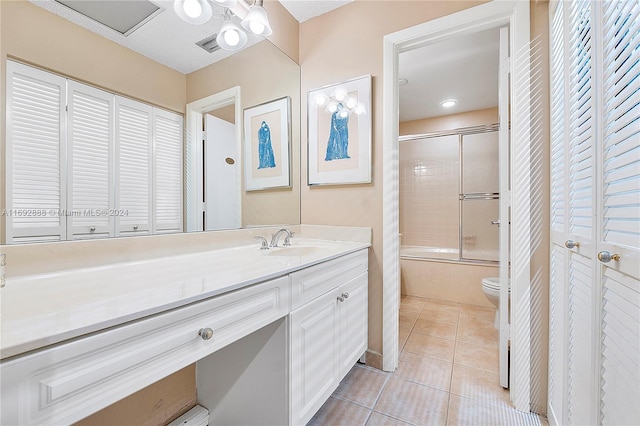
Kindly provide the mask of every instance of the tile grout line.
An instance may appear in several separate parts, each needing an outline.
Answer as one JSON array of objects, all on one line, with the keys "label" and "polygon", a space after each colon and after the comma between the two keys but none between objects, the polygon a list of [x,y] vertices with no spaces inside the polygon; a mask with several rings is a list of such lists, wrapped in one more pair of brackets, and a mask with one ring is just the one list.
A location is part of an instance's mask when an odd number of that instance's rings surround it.
[{"label": "tile grout line", "polygon": [[445,425],[449,425],[449,420],[451,409],[451,400],[452,392],[453,376],[455,364],[456,353],[458,348],[458,334],[460,322],[460,312],[461,310],[459,305],[458,308],[458,312],[456,324],[456,330],[454,348],[454,352],[452,362],[452,366],[450,375],[447,403],[447,408],[445,418]]}]

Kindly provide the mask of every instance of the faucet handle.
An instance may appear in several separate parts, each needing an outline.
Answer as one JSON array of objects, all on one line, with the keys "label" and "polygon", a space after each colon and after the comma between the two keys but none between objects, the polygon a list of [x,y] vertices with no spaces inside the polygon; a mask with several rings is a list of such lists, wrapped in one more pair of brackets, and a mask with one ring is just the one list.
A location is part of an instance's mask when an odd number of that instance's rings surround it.
[{"label": "faucet handle", "polygon": [[254,239],[261,240],[261,245],[260,249],[263,250],[268,250],[269,248],[269,244],[266,238],[262,236],[254,236]]},{"label": "faucet handle", "polygon": [[291,244],[290,239],[294,237],[295,233],[296,232],[291,231],[287,231],[287,234],[284,240],[283,246],[290,246]]}]

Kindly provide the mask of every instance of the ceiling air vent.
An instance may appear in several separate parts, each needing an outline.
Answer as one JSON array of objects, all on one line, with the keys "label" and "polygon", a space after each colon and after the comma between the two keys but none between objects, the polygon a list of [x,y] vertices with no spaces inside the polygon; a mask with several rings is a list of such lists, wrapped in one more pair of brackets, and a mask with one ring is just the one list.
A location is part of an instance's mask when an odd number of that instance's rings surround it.
[{"label": "ceiling air vent", "polygon": [[65,6],[125,36],[129,35],[164,10],[155,4],[147,0],[95,0],[91,1],[81,0],[55,0],[56,2]]},{"label": "ceiling air vent", "polygon": [[212,53],[216,51],[221,49],[221,47],[217,44],[216,40],[217,34],[215,34],[202,40],[196,43],[198,46],[210,53]]}]

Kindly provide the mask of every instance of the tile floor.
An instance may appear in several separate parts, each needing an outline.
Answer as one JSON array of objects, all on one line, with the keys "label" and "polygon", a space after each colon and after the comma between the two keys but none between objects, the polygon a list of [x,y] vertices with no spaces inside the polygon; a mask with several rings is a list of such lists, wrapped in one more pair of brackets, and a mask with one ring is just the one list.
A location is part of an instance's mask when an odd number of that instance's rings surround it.
[{"label": "tile floor", "polygon": [[512,408],[509,402],[509,393],[499,385],[497,331],[493,326],[495,309],[407,296],[402,296],[400,311],[400,356],[398,369],[392,374],[357,364],[343,380],[338,388],[309,423],[310,426],[331,425],[339,426],[376,425],[547,425],[546,419],[531,413],[522,413]]}]

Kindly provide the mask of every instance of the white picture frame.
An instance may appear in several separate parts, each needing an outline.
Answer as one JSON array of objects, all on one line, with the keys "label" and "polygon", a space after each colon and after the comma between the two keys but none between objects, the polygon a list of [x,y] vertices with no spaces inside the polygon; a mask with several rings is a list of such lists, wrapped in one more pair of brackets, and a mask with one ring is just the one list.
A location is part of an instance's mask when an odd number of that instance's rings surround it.
[{"label": "white picture frame", "polygon": [[254,191],[270,189],[291,187],[290,159],[291,143],[290,97],[285,97],[248,108],[243,110],[245,185],[245,191]]},{"label": "white picture frame", "polygon": [[370,74],[340,83],[329,85],[308,92],[308,185],[331,185],[371,183],[371,96],[372,78]]}]

